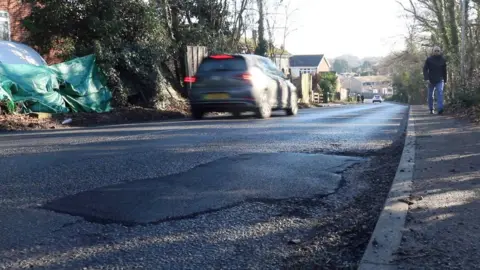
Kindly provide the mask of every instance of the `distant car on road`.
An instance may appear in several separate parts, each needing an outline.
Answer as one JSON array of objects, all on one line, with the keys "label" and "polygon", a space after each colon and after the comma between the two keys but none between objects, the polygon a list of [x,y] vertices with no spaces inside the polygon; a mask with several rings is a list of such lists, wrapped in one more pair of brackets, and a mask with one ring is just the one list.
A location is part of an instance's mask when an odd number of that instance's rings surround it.
[{"label": "distant car on road", "polygon": [[382,98],[380,95],[374,95],[372,101],[372,103],[377,103],[375,102],[382,103],[383,99]]},{"label": "distant car on road", "polygon": [[269,118],[274,110],[285,110],[287,115],[296,115],[298,111],[298,104],[297,89],[288,79],[285,74],[280,71],[270,59],[256,55],[229,54],[211,55],[203,59],[194,77],[186,77],[184,81],[189,85],[189,95],[192,117],[199,120],[208,112],[229,112],[239,117],[242,112],[254,112],[258,118]]}]

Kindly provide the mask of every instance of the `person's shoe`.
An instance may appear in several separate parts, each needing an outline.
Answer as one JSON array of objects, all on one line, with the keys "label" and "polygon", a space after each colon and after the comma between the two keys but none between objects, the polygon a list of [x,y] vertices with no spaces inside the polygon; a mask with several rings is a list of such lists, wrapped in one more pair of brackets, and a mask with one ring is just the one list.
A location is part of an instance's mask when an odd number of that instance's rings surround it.
[{"label": "person's shoe", "polygon": [[443,109],[440,109],[438,112],[439,115],[443,114]]},{"label": "person's shoe", "polygon": [[434,110],[430,110],[430,114],[434,114]]}]

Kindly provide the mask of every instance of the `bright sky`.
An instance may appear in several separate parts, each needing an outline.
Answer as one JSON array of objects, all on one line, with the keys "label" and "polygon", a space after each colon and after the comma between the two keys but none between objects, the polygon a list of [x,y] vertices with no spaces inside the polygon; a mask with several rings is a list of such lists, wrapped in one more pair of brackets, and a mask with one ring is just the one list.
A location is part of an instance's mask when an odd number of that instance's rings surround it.
[{"label": "bright sky", "polygon": [[294,54],[325,54],[329,59],[345,54],[352,54],[359,57],[384,56],[393,50],[403,49],[403,38],[407,31],[407,21],[404,17],[404,13],[400,5],[394,0],[290,0],[292,5],[298,8],[290,24],[292,28],[299,28],[289,35],[286,42],[286,49]]}]

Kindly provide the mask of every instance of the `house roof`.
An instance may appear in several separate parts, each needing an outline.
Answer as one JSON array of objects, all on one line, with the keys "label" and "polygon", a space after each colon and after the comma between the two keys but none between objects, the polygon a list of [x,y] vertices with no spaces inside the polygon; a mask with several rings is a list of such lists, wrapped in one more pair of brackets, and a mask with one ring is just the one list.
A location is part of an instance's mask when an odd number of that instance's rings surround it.
[{"label": "house roof", "polygon": [[289,60],[291,68],[292,67],[317,67],[320,63],[324,56],[323,54],[318,54],[320,55],[297,55],[291,56]]}]

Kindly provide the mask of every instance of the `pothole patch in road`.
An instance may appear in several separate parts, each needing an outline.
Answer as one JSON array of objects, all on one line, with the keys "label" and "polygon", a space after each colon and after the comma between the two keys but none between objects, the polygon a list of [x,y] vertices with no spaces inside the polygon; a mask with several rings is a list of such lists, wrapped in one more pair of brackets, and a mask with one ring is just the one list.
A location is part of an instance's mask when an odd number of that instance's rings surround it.
[{"label": "pothole patch in road", "polygon": [[168,220],[186,218],[235,206],[247,201],[274,201],[290,199],[305,199],[317,196],[324,196],[335,193],[342,184],[342,172],[355,164],[365,161],[365,159],[358,157],[302,153],[256,153],[224,158],[198,166],[187,171],[158,178],[135,181],[122,184],[104,187],[65,197],[46,203],[42,208],[58,212],[82,217],[89,221],[103,223],[118,223],[126,225],[134,225],[154,223]]}]

